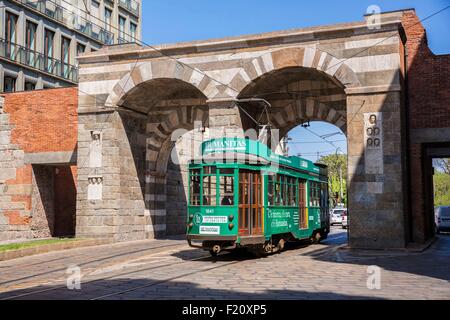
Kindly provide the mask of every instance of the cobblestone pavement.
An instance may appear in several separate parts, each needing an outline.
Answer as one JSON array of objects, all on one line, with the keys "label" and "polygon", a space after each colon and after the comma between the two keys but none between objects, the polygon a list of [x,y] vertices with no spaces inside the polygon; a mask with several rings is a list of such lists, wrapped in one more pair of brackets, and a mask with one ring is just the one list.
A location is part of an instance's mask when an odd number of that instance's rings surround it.
[{"label": "cobblestone pavement", "polygon": [[[346,241],[346,233],[336,226],[328,239],[319,245],[293,245],[284,252],[257,259],[245,253],[224,253],[214,259],[202,250],[189,248],[183,239],[157,240],[115,244],[50,253],[0,262],[0,299],[368,299],[450,299],[450,236],[442,236],[426,251],[419,253],[400,251],[356,251],[343,249],[340,245]],[[82,274],[81,289],[68,290],[67,285],[67,268],[78,266]],[[367,281],[369,276],[368,267],[374,265],[380,268],[380,289],[367,289]],[[77,269],[70,268],[69,276],[76,274]],[[69,281],[71,285],[77,282]]]}]

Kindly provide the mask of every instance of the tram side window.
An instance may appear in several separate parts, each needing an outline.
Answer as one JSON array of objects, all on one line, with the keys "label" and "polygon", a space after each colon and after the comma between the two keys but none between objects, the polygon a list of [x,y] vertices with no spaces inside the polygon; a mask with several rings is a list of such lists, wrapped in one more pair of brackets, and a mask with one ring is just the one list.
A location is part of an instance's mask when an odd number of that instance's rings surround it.
[{"label": "tram side window", "polygon": [[326,183],[322,183],[320,184],[321,188],[320,203],[321,207],[325,208],[328,207],[328,188]]},{"label": "tram side window", "polygon": [[224,176],[222,175],[219,177],[220,189],[219,193],[220,197],[220,205],[225,206],[230,206],[234,205],[234,177],[232,176]]},{"label": "tram side window", "polygon": [[216,183],[217,179],[215,174],[213,175],[204,175],[203,178],[203,205],[211,206],[215,206],[216,204]]},{"label": "tram side window", "polygon": [[200,170],[198,169],[193,169],[195,170],[191,170],[190,187],[190,205],[195,206],[199,206],[200,204]]},{"label": "tram side window", "polygon": [[268,206],[283,206],[287,207],[296,206],[297,202],[296,184],[297,182],[296,178],[291,177],[283,175],[275,175],[271,176],[268,176]]},{"label": "tram side window", "polygon": [[316,182],[310,182],[310,206],[313,207],[319,207],[320,205],[320,184]]},{"label": "tram side window", "polygon": [[285,204],[285,206],[295,207],[297,204],[296,182],[296,179],[292,177],[288,177],[286,178],[287,194],[287,198],[286,196],[287,201]]},{"label": "tram side window", "polygon": [[274,177],[276,176],[272,175],[268,175],[268,206],[274,206]]},{"label": "tram side window", "polygon": [[275,179],[274,186],[275,204],[275,206],[282,206],[283,204],[282,184],[282,176],[277,174]]}]

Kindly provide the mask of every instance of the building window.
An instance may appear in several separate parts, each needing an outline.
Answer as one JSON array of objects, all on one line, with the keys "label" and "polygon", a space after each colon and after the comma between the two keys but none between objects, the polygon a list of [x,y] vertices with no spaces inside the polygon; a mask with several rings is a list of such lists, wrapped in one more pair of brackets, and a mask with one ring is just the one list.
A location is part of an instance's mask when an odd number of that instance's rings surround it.
[{"label": "building window", "polygon": [[137,25],[134,23],[130,22],[130,31],[131,39],[132,41],[136,41],[137,31]]},{"label": "building window", "polygon": [[123,41],[125,38],[125,32],[126,18],[123,17],[119,15],[119,39],[120,37]]},{"label": "building window", "polygon": [[54,66],[53,65],[53,59],[52,59],[54,54],[53,49],[54,43],[54,32],[53,32],[49,30],[45,29],[44,42],[44,54],[46,58],[45,59],[45,67],[48,72],[52,72]]},{"label": "building window", "polygon": [[16,78],[11,76],[5,76],[4,79],[4,86],[3,91],[6,92],[15,92],[16,80]]},{"label": "building window", "polygon": [[111,24],[112,14],[112,10],[105,8],[105,29],[109,31],[111,31]]},{"label": "building window", "polygon": [[36,67],[36,53],[35,55],[36,47],[36,35],[37,25],[29,21],[26,21],[26,34],[25,45],[28,50],[27,49],[26,56],[26,63],[31,66]]},{"label": "building window", "polygon": [[25,81],[25,91],[30,91],[35,90],[35,83],[29,81]]},{"label": "building window", "polygon": [[100,18],[100,3],[94,0],[92,0],[91,3],[91,13],[90,11],[91,16],[92,16],[98,19]]},{"label": "building window", "polygon": [[67,38],[63,37],[62,36],[61,53],[61,60],[63,64],[63,76],[67,78],[69,74],[70,70],[70,44],[71,40]]},{"label": "building window", "polygon": [[86,48],[86,46],[80,43],[78,43],[77,46],[77,56],[85,52]]},{"label": "building window", "polygon": [[6,12],[6,40],[15,44],[17,39],[16,28],[18,17],[12,13]]},{"label": "building window", "polygon": [[17,41],[17,36],[16,29],[17,21],[18,17],[15,15],[8,12],[6,12],[6,28],[5,32],[6,40],[6,56],[14,60],[15,58],[16,52],[15,44]]},{"label": "building window", "polygon": [[29,21],[27,21],[26,24],[26,48],[30,49],[31,50],[36,51],[36,35],[37,25]]}]

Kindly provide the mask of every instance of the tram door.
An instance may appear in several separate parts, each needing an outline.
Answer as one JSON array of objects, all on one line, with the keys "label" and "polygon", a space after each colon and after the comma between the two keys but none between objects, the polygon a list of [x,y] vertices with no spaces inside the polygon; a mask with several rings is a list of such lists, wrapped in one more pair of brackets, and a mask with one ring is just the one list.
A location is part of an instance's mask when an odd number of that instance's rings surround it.
[{"label": "tram door", "polygon": [[239,235],[243,236],[256,235],[263,235],[263,208],[262,185],[262,178],[259,172],[244,170],[239,171]]},{"label": "tram door", "polygon": [[298,201],[299,207],[299,229],[307,229],[308,227],[308,215],[307,211],[306,192],[306,181],[302,180],[299,180],[298,196],[299,202]]}]

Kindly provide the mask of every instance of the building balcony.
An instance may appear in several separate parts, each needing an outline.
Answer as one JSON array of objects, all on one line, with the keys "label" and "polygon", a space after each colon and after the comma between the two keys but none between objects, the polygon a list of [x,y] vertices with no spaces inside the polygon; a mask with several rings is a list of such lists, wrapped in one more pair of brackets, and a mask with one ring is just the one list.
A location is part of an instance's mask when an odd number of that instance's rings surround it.
[{"label": "building balcony", "polygon": [[[95,24],[80,15],[65,8],[50,0],[43,1],[29,0],[11,0],[31,9],[47,17],[57,21],[63,24],[69,28],[79,32],[103,44],[110,45],[114,43],[114,34]],[[86,18],[90,15],[86,13]]]},{"label": "building balcony", "polygon": [[14,63],[19,64],[56,77],[61,78],[69,82],[76,83],[78,82],[78,68],[74,66],[53,58],[8,41],[4,39],[0,38],[0,58],[6,59]]},{"label": "building balcony", "polygon": [[120,7],[130,12],[136,16],[139,17],[140,10],[140,6],[139,3],[133,0],[118,0],[118,3]]},{"label": "building balcony", "polygon": [[138,44],[138,43],[137,39],[133,38],[128,36],[128,37],[124,38],[126,37],[118,37],[117,44]]}]

